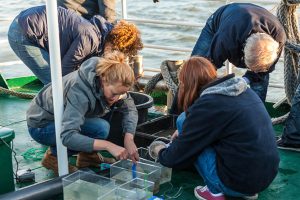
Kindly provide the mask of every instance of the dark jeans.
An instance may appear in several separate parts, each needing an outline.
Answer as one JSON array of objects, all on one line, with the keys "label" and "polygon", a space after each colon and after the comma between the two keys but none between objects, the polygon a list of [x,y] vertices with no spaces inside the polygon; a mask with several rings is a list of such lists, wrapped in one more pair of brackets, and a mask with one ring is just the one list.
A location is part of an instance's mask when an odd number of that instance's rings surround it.
[{"label": "dark jeans", "polygon": [[294,145],[296,145],[300,147],[300,85],[298,85],[294,96],[292,100],[292,106],[290,112],[290,113],[285,123],[285,127],[283,131],[282,140],[283,143],[289,145],[289,144]]},{"label": "dark jeans", "polygon": [[[105,120],[100,118],[87,118],[85,122],[81,127],[81,134],[82,134],[91,138],[98,139],[105,139],[108,137],[109,133],[110,127],[109,123]],[[56,156],[57,154],[56,145],[55,126],[53,121],[46,126],[42,128],[38,128],[28,127],[29,132],[32,138],[39,143],[48,146],[50,146],[51,152],[52,154]],[[68,156],[75,155],[73,154],[79,153],[76,151],[68,149]]]},{"label": "dark jeans", "polygon": [[[208,19],[206,23],[206,24],[202,30],[200,35],[193,49],[191,56],[197,56],[195,55],[206,57],[208,56],[208,52],[215,33],[212,29],[213,23],[213,15],[211,15]],[[269,73],[261,73],[257,74],[253,72],[249,71],[247,71],[244,76],[248,78],[250,82],[250,87],[260,98],[264,103],[265,101],[268,87],[269,83]],[[213,48],[212,51],[214,51]],[[235,66],[238,67],[240,66]]]},{"label": "dark jeans", "polygon": [[[211,192],[215,194],[218,193],[222,193],[229,196],[238,197],[243,197],[247,195],[243,194],[242,194],[231,189],[225,186],[220,179],[217,173],[216,160],[216,154],[215,150],[211,147],[206,147],[202,152],[197,158],[197,159],[194,164],[198,172]],[[178,116],[176,123],[177,129],[179,134],[183,134],[182,133],[183,124],[186,118],[185,111]]]},{"label": "dark jeans", "polygon": [[213,16],[210,16],[207,21],[206,24],[202,30],[200,35],[192,51],[191,56],[199,56],[206,57],[210,47],[212,39],[213,39],[214,33],[212,29],[212,22]]},{"label": "dark jeans", "polygon": [[266,99],[269,82],[269,73],[255,73],[251,71],[247,71],[244,76],[245,77],[249,80],[250,87],[260,98],[264,103]]}]

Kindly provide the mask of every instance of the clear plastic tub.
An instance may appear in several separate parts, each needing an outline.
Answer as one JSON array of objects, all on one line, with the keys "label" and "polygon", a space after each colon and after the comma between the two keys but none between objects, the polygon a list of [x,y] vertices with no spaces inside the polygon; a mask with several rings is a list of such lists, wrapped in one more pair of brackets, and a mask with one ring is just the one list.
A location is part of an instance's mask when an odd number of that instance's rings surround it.
[{"label": "clear plastic tub", "polygon": [[172,168],[169,168],[164,166],[157,162],[155,162],[155,160],[151,158],[148,152],[148,149],[141,147],[137,149],[140,157],[140,162],[149,164],[154,165],[160,167],[161,167],[161,173],[160,180],[160,184],[163,184],[171,181],[172,173]]},{"label": "clear plastic tub", "polygon": [[153,196],[153,192],[154,183],[143,179],[137,178],[135,178],[128,182],[121,185],[112,191],[108,193],[100,198],[97,199],[99,200],[146,200]]},{"label": "clear plastic tub", "polygon": [[111,165],[110,170],[110,177],[115,180],[116,180],[116,184],[122,184],[130,181],[135,178],[139,178],[148,181],[154,182],[154,188],[153,192],[156,193],[159,191],[159,181],[161,173],[161,167],[160,167],[150,164],[139,162],[136,164],[135,171],[133,171],[133,162],[130,160],[121,160]]},{"label": "clear plastic tub", "polygon": [[115,181],[109,178],[108,178],[87,172],[84,172],[80,170],[70,175],[63,178],[63,186],[64,200],[75,200],[73,199],[80,200],[95,200],[116,188],[115,183]]}]

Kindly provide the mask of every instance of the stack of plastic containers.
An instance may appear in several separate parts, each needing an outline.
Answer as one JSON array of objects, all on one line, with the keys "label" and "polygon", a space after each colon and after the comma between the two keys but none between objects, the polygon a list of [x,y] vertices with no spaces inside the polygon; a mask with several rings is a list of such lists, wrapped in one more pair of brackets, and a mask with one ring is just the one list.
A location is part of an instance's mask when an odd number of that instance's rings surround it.
[{"label": "stack of plastic containers", "polygon": [[75,200],[73,199],[80,200],[96,200],[100,197],[108,193],[112,190],[116,188],[115,180],[87,172],[82,171],[78,171],[64,178],[63,179],[63,186],[64,200]]},{"label": "stack of plastic containers", "polygon": [[132,179],[137,178],[147,181],[154,182],[154,185],[153,192],[156,193],[159,191],[159,186],[161,171],[161,167],[160,167],[150,164],[139,162],[134,166],[132,161],[128,160],[121,160],[111,165],[110,170],[110,177],[115,180],[117,184],[122,184],[132,180]]},{"label": "stack of plastic containers", "polygon": [[64,200],[87,200],[85,199],[94,200],[146,200],[152,197],[154,192],[156,194],[159,190],[159,185],[171,180],[172,169],[164,167],[158,163],[154,162],[148,155],[148,150],[144,148],[139,148],[140,160],[136,165],[130,160],[121,160],[115,163],[110,166],[110,178],[103,177],[91,172],[78,171],[64,178],[63,179]]},{"label": "stack of plastic containers", "polygon": [[155,161],[155,160],[150,157],[148,149],[141,147],[137,149],[140,157],[140,162],[149,164],[154,165],[161,168],[160,184],[161,184],[172,181],[171,180],[172,174],[172,168],[169,168],[161,165],[160,163],[156,162]]},{"label": "stack of plastic containers", "polygon": [[121,185],[105,195],[104,195],[97,200],[147,200],[153,196],[153,192],[154,183],[149,181],[144,180],[139,178],[135,178]]}]

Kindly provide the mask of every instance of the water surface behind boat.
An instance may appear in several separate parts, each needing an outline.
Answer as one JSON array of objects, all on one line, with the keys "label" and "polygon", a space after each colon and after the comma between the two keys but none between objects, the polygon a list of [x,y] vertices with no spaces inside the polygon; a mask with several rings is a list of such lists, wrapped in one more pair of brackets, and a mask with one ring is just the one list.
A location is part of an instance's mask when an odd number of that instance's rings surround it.
[{"label": "water surface behind boat", "polygon": [[[205,20],[219,7],[233,1],[217,0],[183,0],[179,1],[169,0],[160,0],[160,2],[155,4],[150,0],[127,0],[128,18],[138,18],[160,20],[164,20],[176,22],[205,23]],[[0,12],[0,43],[1,47],[0,52],[0,69],[6,78],[32,74],[23,64],[16,63],[11,61],[18,61],[18,59],[9,47],[7,40],[7,31],[10,24],[14,17],[21,11],[27,8],[45,4],[45,0],[26,0],[28,1],[18,0],[10,1],[0,0],[1,5]],[[199,27],[185,27],[170,25],[138,24],[142,33],[144,43],[155,45],[172,46],[192,49],[201,31]],[[179,60],[188,58],[190,53],[175,52],[150,49],[144,49],[142,52],[144,58],[143,61],[144,67],[159,68],[162,61],[166,59],[172,59]],[[276,69],[271,75],[270,84],[283,84],[283,65],[281,60],[277,65]],[[275,14],[279,0],[271,1],[262,1],[256,0],[251,2],[264,7]],[[284,96],[284,89],[270,88],[268,94],[268,100],[275,102]],[[121,18],[121,1],[117,0],[117,6],[118,18]],[[243,70],[235,70],[233,71],[242,76]],[[243,0],[233,2],[250,2]],[[13,62],[8,64],[5,62]]]}]

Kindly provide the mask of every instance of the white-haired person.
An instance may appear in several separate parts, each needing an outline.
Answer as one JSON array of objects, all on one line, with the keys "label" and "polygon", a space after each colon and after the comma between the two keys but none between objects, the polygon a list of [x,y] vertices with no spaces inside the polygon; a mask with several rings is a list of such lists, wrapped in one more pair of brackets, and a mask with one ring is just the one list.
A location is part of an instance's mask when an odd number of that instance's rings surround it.
[{"label": "white-haired person", "polygon": [[[93,57],[85,61],[78,70],[71,73],[63,77],[64,95],[63,94],[64,102],[61,138],[63,144],[67,147],[69,156],[78,153],[77,164],[78,168],[93,166],[98,166],[102,162],[107,162],[97,151],[102,150],[106,150],[112,154],[116,159],[125,159],[129,157],[135,162],[140,159],[134,141],[134,135],[138,119],[138,115],[136,107],[133,100],[127,92],[131,88],[135,81],[134,72],[126,62],[124,53],[114,52],[106,54],[104,57]],[[39,143],[50,147],[41,163],[45,168],[53,170],[57,175],[57,167],[54,113],[52,99],[52,87],[50,83],[41,90],[31,103],[27,112],[27,123],[29,132],[32,138]],[[122,114],[122,125],[124,137],[124,148],[105,140],[108,136],[110,128],[109,122],[102,117],[113,109],[118,109]],[[76,170],[75,166],[68,165],[71,172]]]},{"label": "white-haired person", "polygon": [[247,68],[244,78],[261,99],[265,102],[269,80],[269,73],[273,71],[281,53],[286,40],[286,36],[283,28],[278,19],[271,13],[267,10],[259,6],[248,3],[233,3],[221,7],[209,17],[200,35],[192,52],[192,56],[198,55],[206,57],[212,61],[217,68],[221,68],[226,60],[227,60],[238,68]]}]

